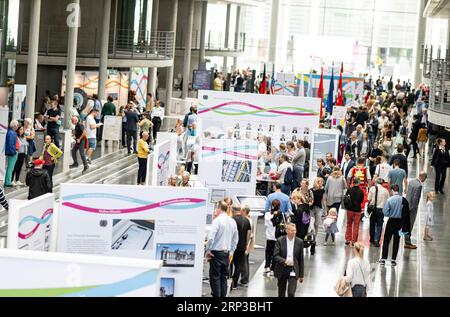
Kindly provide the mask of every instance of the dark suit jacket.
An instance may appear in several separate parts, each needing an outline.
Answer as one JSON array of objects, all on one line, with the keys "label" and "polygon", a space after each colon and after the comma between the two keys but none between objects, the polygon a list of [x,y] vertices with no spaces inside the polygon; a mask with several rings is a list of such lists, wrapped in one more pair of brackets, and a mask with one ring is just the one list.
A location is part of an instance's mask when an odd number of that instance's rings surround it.
[{"label": "dark suit jacket", "polygon": [[[275,246],[274,255],[274,260],[275,264],[274,271],[274,276],[277,278],[282,278],[286,276],[285,272],[286,268],[284,263],[287,257],[287,236],[283,236],[278,238]],[[303,278],[304,274],[304,254],[303,241],[297,237],[295,238],[293,255],[294,259],[294,269],[297,278]]]},{"label": "dark suit jacket", "polygon": [[[341,170],[343,174],[345,179],[347,179],[349,173],[351,169],[355,166],[356,166],[355,162],[354,160],[350,160],[350,161],[347,166],[345,171],[344,172],[341,167]],[[341,164],[343,167],[344,162],[342,162]]]},{"label": "dark suit jacket", "polygon": [[441,164],[442,164],[443,161],[447,168],[450,162],[450,158],[449,151],[447,150],[444,151],[444,155],[439,148],[435,148],[432,159],[431,165],[434,167],[436,167],[436,165]]}]

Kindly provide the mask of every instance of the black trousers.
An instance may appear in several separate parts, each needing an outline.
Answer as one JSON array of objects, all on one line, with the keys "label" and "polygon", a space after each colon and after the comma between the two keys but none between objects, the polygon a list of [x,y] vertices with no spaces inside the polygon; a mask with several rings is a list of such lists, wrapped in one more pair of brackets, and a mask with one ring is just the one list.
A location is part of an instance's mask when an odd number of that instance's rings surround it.
[{"label": "black trousers", "polygon": [[147,158],[138,158],[138,162],[139,166],[137,180],[137,184],[145,183],[146,179],[147,165]]},{"label": "black trousers", "polygon": [[[101,141],[102,139],[103,126],[102,126],[96,129],[96,137],[98,141]],[[97,124],[101,122],[103,120],[97,119],[95,117],[95,121]]]},{"label": "black trousers", "polygon": [[227,291],[227,283],[229,260],[229,253],[221,251],[212,251],[213,257],[210,262],[210,267],[209,271],[210,283],[211,288],[213,297],[226,297]]},{"label": "black trousers", "polygon": [[161,127],[162,122],[160,117],[154,117],[152,120],[153,126],[153,130],[152,128],[153,134],[153,140],[156,140],[157,132],[159,132],[159,131]]},{"label": "black trousers", "polygon": [[296,277],[293,277],[289,276],[289,272],[290,271],[286,270],[285,276],[282,277],[284,278],[279,278],[278,281],[278,297],[286,297],[286,288],[288,297],[294,297],[297,288],[297,284],[298,282]]},{"label": "black trousers", "polygon": [[411,150],[411,146],[413,147],[414,155],[415,157],[419,152],[417,140],[413,141],[412,139],[410,146],[407,148],[406,157],[408,157]]},{"label": "black trousers", "polygon": [[18,157],[15,165],[11,179],[12,180],[14,180],[14,177],[16,182],[19,181],[22,168],[26,157],[26,153],[18,153]]},{"label": "black trousers", "polygon": [[[191,174],[199,175],[198,174],[198,163],[195,163],[191,161],[186,163],[186,171],[190,173]],[[192,173],[192,169],[194,169],[194,173]]]},{"label": "black trousers", "polygon": [[77,154],[78,151],[79,153],[84,166],[88,166],[88,163],[87,163],[85,151],[86,141],[87,140],[83,139],[79,142],[81,143],[75,143],[72,148],[71,153],[74,164],[78,165]]},{"label": "black trousers", "polygon": [[273,258],[274,249],[276,244],[276,241],[274,240],[266,240],[265,259],[265,268],[270,268],[273,272],[274,267]]},{"label": "black trousers", "polygon": [[47,129],[47,135],[49,135],[52,139],[54,144],[59,148],[60,146],[59,133],[58,129]]},{"label": "black trousers", "polygon": [[249,280],[249,273],[250,275],[249,266],[249,255],[248,253],[245,257],[244,265],[244,269],[242,273],[241,274],[241,283],[244,284],[248,284]]},{"label": "black trousers", "polygon": [[[134,151],[132,152],[137,152],[137,131],[131,131],[127,130],[127,147],[129,155],[132,149]],[[131,140],[133,137],[133,147],[131,147]]]},{"label": "black trousers", "polygon": [[123,122],[122,125],[122,146],[125,147],[126,147],[126,140],[127,130],[126,128],[127,124]]},{"label": "black trousers", "polygon": [[435,190],[436,192],[440,191],[444,191],[443,190],[445,183],[446,177],[447,167],[444,165],[437,164],[437,166],[435,166],[436,177],[435,178]]},{"label": "black trousers", "polygon": [[47,170],[50,180],[51,186],[53,189],[53,174],[55,166],[55,164],[51,164],[53,165],[45,165],[44,164],[43,169]]},{"label": "black trousers", "polygon": [[245,251],[237,251],[237,249],[234,253],[233,258],[233,262],[234,271],[232,279],[233,279],[233,285],[237,286],[238,281],[241,275],[242,274],[243,274],[245,270],[245,266],[246,256]]},{"label": "black trousers", "polygon": [[393,218],[389,218],[385,229],[383,246],[382,253],[382,259],[387,259],[388,255],[389,245],[392,238],[393,236],[393,243],[392,260],[396,260],[397,255],[399,249],[400,237],[398,232],[402,229],[402,220],[400,219]]}]

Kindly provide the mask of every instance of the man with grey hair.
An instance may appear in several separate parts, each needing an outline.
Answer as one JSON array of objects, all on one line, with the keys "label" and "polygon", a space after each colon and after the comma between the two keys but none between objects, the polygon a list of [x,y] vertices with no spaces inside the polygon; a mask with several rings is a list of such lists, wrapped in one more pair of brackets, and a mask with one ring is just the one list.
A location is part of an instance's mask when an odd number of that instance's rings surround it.
[{"label": "man with grey hair", "polygon": [[77,168],[78,166],[77,156],[77,152],[79,152],[81,158],[84,166],[83,173],[87,171],[89,167],[87,161],[85,153],[87,146],[87,137],[86,130],[83,124],[79,120],[78,116],[72,116],[71,121],[74,126],[74,135],[73,135],[75,142],[73,145],[71,152],[72,158],[74,163],[69,168]]},{"label": "man with grey hair", "polygon": [[408,202],[410,209],[410,231],[405,237],[405,248],[410,249],[415,249],[418,247],[411,243],[411,233],[413,229],[418,211],[420,201],[424,182],[427,178],[427,173],[422,170],[417,178],[410,181],[408,186],[406,198]]},{"label": "man with grey hair", "polygon": [[281,191],[284,193],[289,196],[291,192],[291,184],[287,184],[285,181],[285,177],[288,172],[289,168],[293,180],[293,171],[292,166],[289,162],[289,159],[287,154],[283,153],[280,155],[279,162],[280,164],[278,168],[277,174],[277,178],[279,182],[280,182],[282,186]]},{"label": "man with grey hair", "polygon": [[190,180],[190,173],[186,171],[185,171],[182,176],[182,179],[180,187],[192,187],[189,182]]},{"label": "man with grey hair", "polygon": [[5,153],[7,165],[5,176],[5,187],[12,187],[12,176],[17,160],[18,156],[18,152],[16,147],[17,137],[17,130],[20,124],[15,120],[11,120],[6,136],[5,141]]}]

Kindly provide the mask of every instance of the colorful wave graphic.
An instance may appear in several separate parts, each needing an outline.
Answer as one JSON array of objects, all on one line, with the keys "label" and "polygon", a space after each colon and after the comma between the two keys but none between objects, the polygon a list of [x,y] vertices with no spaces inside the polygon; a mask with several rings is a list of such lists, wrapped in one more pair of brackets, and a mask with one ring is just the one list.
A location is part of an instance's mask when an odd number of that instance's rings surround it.
[{"label": "colorful wave graphic", "polygon": [[283,85],[279,83],[275,83],[275,85],[274,92],[276,93],[282,90],[285,90],[290,93],[288,94],[295,95],[295,90],[298,86],[294,84],[290,84],[286,86],[283,86]]},{"label": "colorful wave graphic", "polygon": [[109,284],[77,287],[52,288],[34,289],[0,289],[0,297],[112,297],[122,295],[155,284],[157,280],[158,270],[150,270],[124,280]]},{"label": "colorful wave graphic", "polygon": [[[158,208],[182,210],[201,207],[206,205],[206,200],[195,198],[177,198],[159,202],[153,202],[145,201],[126,196],[110,194],[94,193],[89,193],[87,194],[81,194],[63,197],[63,201],[62,205],[67,207],[86,212],[104,214],[122,214],[142,212]],[[105,209],[80,205],[75,203],[69,202],[70,200],[83,199],[86,198],[106,198],[116,200],[132,202],[142,206],[123,209]]]},{"label": "colorful wave graphic", "polygon": [[28,216],[23,218],[19,223],[19,229],[24,224],[29,222],[33,222],[37,224],[36,225],[29,233],[22,233],[19,231],[18,235],[20,239],[26,240],[33,236],[38,229],[41,225],[44,225],[49,221],[53,214],[53,208],[46,210],[41,217],[42,218],[37,218],[33,216]]},{"label": "colorful wave graphic", "polygon": [[[309,116],[314,116],[319,114],[315,112],[308,109],[298,107],[286,106],[280,106],[270,107],[264,108],[259,106],[244,102],[235,101],[231,101],[214,106],[208,107],[202,104],[200,104],[199,114],[211,112],[227,116],[239,116],[250,115],[267,117],[292,116],[304,117]],[[243,106],[249,109],[256,109],[254,110],[246,110],[237,108],[235,107]]]},{"label": "colorful wave graphic", "polygon": [[8,127],[2,124],[0,124],[0,129],[2,129],[6,131],[8,130]]},{"label": "colorful wave graphic", "polygon": [[[237,151],[250,150],[256,150],[257,152],[257,146],[250,146],[246,145],[248,146],[236,146],[228,148],[222,148],[203,146],[202,148],[203,154],[202,152],[202,157],[205,158],[215,156],[221,154],[225,154],[245,159],[250,160],[258,160],[257,156],[247,154]],[[210,153],[205,153],[205,152],[209,152]]]},{"label": "colorful wave graphic", "polygon": [[158,158],[158,163],[157,165],[158,169],[161,169],[165,163],[169,160],[170,156],[170,151],[166,151],[168,152],[165,154],[161,153]]}]

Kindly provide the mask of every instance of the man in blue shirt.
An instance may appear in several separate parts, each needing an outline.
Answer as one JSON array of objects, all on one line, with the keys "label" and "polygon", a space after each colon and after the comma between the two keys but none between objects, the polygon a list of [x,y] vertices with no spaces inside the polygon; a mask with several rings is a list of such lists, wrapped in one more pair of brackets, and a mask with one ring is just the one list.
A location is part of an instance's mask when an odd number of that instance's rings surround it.
[{"label": "man in blue shirt", "polygon": [[393,196],[388,199],[383,209],[384,216],[389,218],[387,222],[384,234],[384,239],[381,259],[377,262],[384,266],[387,259],[389,247],[390,242],[393,236],[393,248],[391,262],[393,267],[397,265],[396,260],[397,255],[399,247],[400,237],[399,233],[402,229],[402,212],[406,199],[403,199],[402,195],[399,192],[399,185],[393,185],[392,188],[393,192]]},{"label": "man in blue shirt", "polygon": [[281,189],[282,185],[278,182],[275,182],[274,186],[275,188],[275,192],[269,195],[265,206],[265,212],[270,212],[270,209],[272,205],[272,202],[276,199],[280,201],[280,211],[284,213],[291,213],[292,210],[290,201],[290,197],[282,192]]}]

